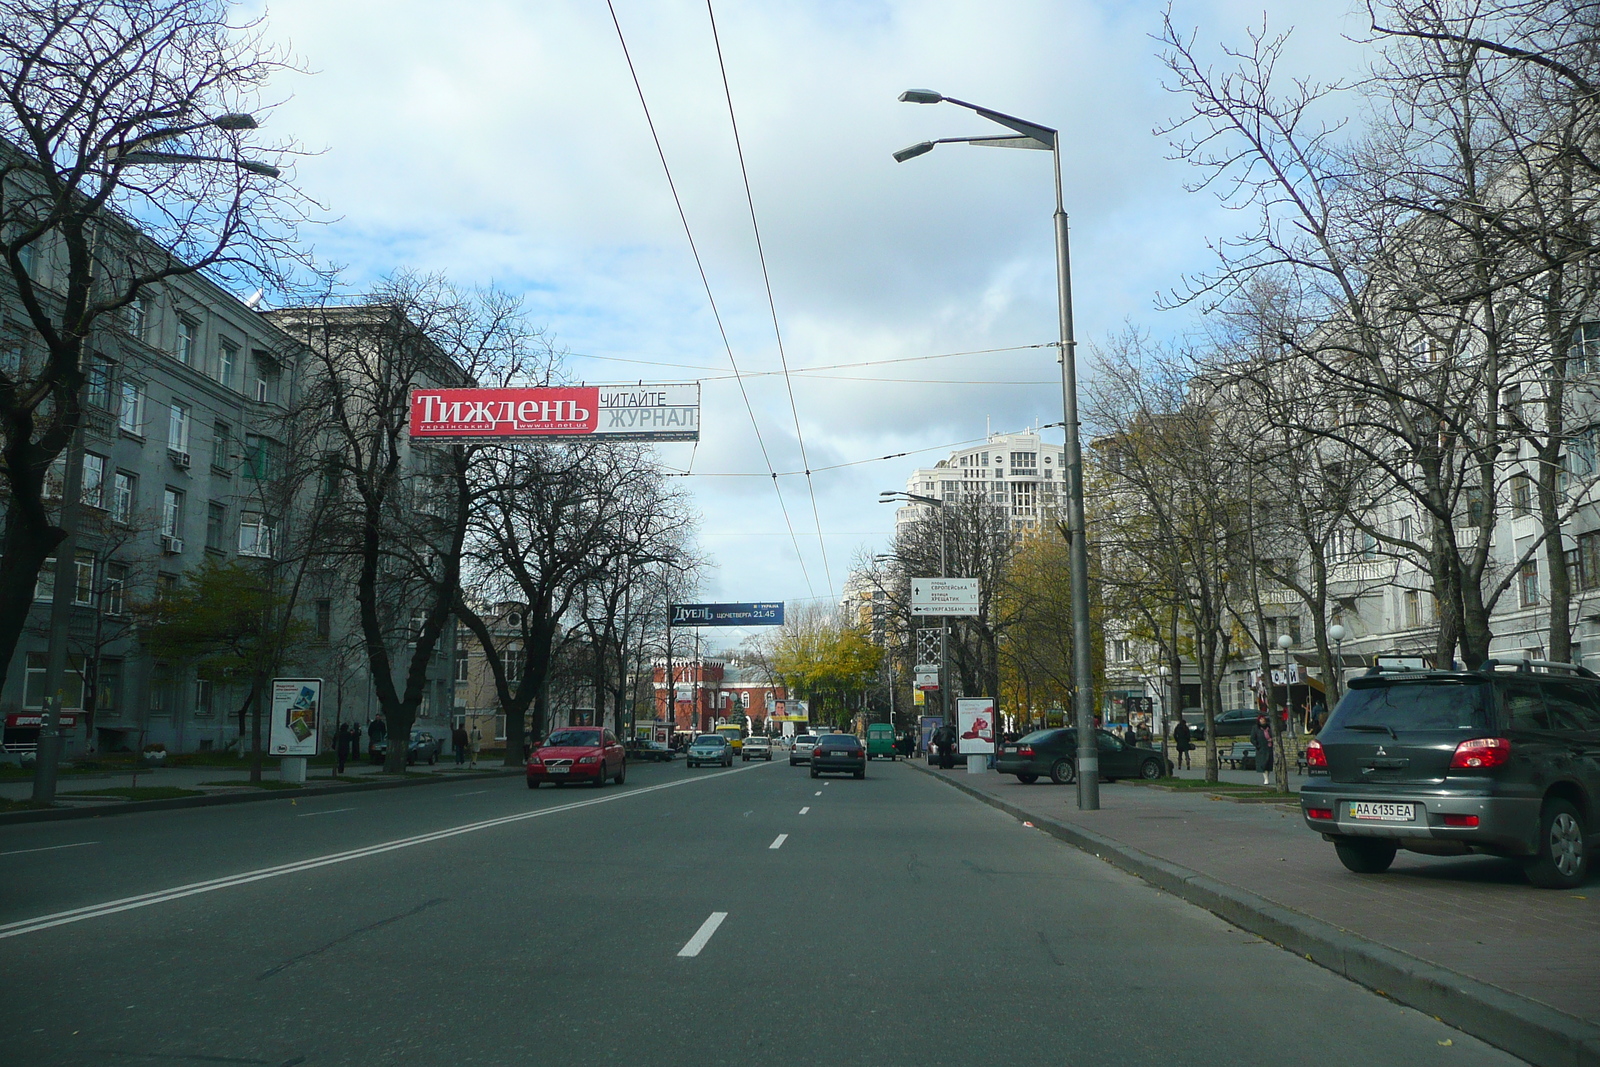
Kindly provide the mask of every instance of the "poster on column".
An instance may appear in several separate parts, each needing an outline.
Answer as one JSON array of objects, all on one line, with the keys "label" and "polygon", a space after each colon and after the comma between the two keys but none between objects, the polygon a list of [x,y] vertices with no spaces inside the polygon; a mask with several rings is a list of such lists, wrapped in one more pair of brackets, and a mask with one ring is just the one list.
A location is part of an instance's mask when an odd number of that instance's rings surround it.
[{"label": "poster on column", "polygon": [[275,756],[313,756],[319,753],[320,732],[319,727],[322,679],[274,678],[270,683],[270,727],[268,754]]},{"label": "poster on column", "polygon": [[995,702],[993,698],[962,698],[957,701],[957,723],[959,738],[959,751],[963,754],[992,754],[995,750],[996,727]]}]

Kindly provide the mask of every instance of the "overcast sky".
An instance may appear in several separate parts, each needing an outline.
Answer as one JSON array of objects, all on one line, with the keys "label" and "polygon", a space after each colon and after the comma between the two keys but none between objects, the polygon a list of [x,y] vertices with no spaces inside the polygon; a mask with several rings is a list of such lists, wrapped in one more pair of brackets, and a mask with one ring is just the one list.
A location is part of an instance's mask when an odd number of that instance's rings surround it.
[{"label": "overcast sky", "polygon": [[[298,182],[336,221],[308,232],[322,258],[345,265],[356,288],[403,266],[517,292],[568,359],[569,373],[589,383],[702,380],[702,441],[660,446],[661,461],[682,472],[700,517],[700,542],[713,561],[703,598],[730,601],[835,598],[857,553],[887,548],[893,515],[876,497],[961,442],[1062,417],[1054,352],[1038,348],[792,375],[793,400],[811,469],[921,449],[913,456],[815,473],[815,508],[804,476],[779,478],[802,565],[689,249],[604,0],[384,0],[281,0],[266,9],[270,36],[290,46],[310,73],[281,78],[270,130],[323,152],[298,164]],[[1165,337],[1193,328],[1186,312],[1156,312],[1155,295],[1209,262],[1206,241],[1232,233],[1242,220],[1182,186],[1192,175],[1151,131],[1182,107],[1165,89],[1155,41],[1161,5],[1110,0],[766,0],[717,0],[716,17],[790,369],[1045,344],[1056,337],[1050,156],[953,145],[900,165],[890,152],[923,139],[984,134],[997,129],[957,106],[898,104],[903,88],[929,88],[1062,129],[1079,341],[1090,345],[1131,323]],[[767,302],[704,0],[615,0],[617,13],[723,319],[772,468],[784,475],[804,468]],[[1364,13],[1336,0],[1177,0],[1174,21],[1197,28],[1202,48],[1240,39],[1251,22],[1294,30],[1294,70],[1330,79],[1359,72]]]}]

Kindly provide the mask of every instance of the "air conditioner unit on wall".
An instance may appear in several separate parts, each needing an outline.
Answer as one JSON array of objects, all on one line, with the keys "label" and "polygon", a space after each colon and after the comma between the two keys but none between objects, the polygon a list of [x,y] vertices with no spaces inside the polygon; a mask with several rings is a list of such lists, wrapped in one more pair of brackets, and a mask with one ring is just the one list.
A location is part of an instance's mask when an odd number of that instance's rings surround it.
[{"label": "air conditioner unit on wall", "polygon": [[167,535],[162,535],[161,542],[163,552],[169,554],[181,554],[184,548],[184,541],[180,538]]},{"label": "air conditioner unit on wall", "polygon": [[191,457],[189,453],[173,449],[169,449],[169,457],[174,466],[183,470],[188,470],[191,465]]}]

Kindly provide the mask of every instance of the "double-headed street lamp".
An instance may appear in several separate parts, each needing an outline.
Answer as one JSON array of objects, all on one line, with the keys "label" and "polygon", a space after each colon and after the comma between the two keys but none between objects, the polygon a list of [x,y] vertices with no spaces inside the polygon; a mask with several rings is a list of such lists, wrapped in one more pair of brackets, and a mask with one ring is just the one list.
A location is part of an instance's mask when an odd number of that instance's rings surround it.
[{"label": "double-headed street lamp", "polygon": [[[949,577],[946,547],[945,520],[943,510],[946,502],[938,498],[906,492],[885,491],[880,493],[880,503],[903,500],[911,503],[935,507],[938,518],[940,562],[940,577]],[[938,673],[938,680],[941,711],[945,724],[954,727],[955,723],[952,713],[953,706],[947,684],[948,617],[941,615]]]},{"label": "double-headed street lamp", "polygon": [[928,153],[938,144],[963,143],[988,147],[1003,147],[1050,151],[1053,155],[1056,202],[1054,217],[1058,281],[1058,307],[1064,419],[1073,646],[1073,687],[1076,695],[1078,736],[1077,797],[1081,810],[1099,809],[1098,745],[1090,742],[1095,736],[1094,724],[1088,573],[1081,451],[1078,415],[1068,225],[1063,203],[1058,130],[926,90],[908,90],[900,95],[900,101],[923,104],[946,102],[961,106],[1015,132],[1015,136],[947,138],[921,142],[894,153],[897,163]]}]

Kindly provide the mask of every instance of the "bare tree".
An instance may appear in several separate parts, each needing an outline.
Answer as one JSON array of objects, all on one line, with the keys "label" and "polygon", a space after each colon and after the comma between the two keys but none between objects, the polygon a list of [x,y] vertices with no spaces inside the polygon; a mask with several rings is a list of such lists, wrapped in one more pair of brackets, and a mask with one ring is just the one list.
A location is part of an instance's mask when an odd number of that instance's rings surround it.
[{"label": "bare tree", "polygon": [[264,43],[262,23],[230,24],[230,6],[220,0],[7,0],[0,4],[0,257],[5,301],[30,329],[14,360],[0,359],[0,491],[6,516],[0,551],[0,683],[24,625],[40,566],[67,534],[44,500],[46,473],[83,423],[84,351],[117,311],[166,279],[203,270],[246,284],[281,285],[284,267],[301,259],[294,243],[304,204],[278,174],[289,146],[257,143],[249,109],[271,76],[285,67],[284,56]]}]

